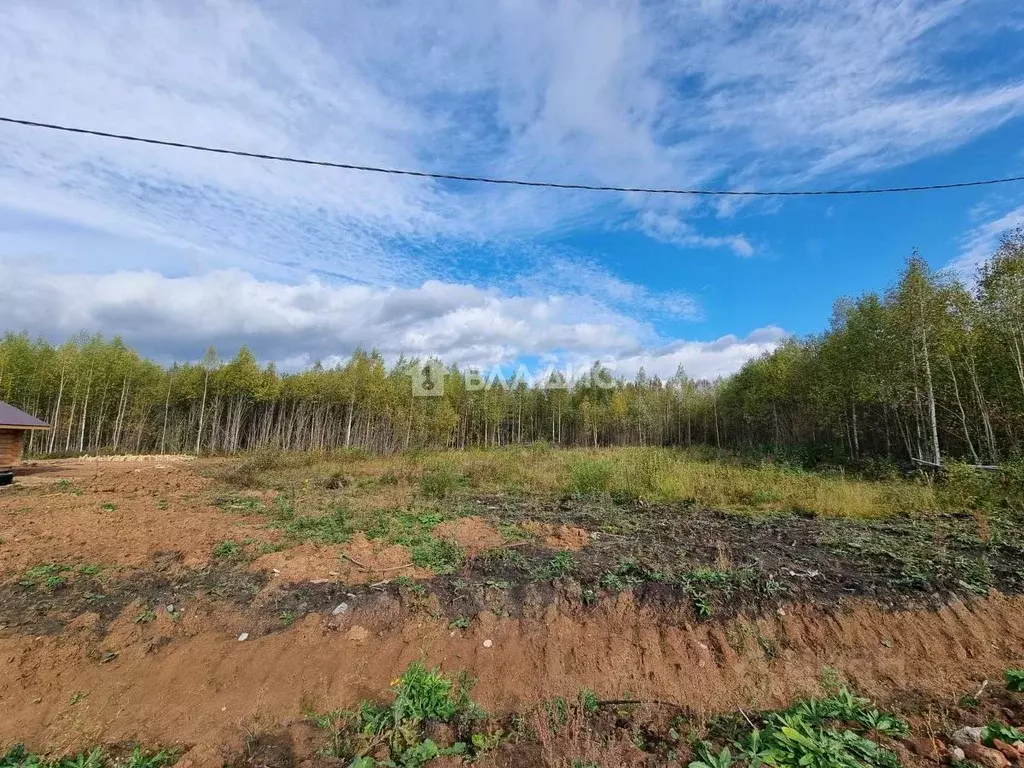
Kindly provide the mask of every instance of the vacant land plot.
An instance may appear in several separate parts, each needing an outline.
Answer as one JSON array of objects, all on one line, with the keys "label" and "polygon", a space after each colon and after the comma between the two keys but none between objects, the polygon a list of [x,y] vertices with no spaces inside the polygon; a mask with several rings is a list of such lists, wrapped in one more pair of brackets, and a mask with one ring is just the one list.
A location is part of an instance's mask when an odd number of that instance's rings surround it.
[{"label": "vacant land plot", "polygon": [[441,765],[472,758],[484,765],[755,765],[769,757],[778,765],[926,765],[929,750],[949,751],[959,728],[999,721],[977,739],[1010,743],[1024,722],[1024,703],[1012,671],[1024,666],[1024,515],[1012,498],[915,478],[859,479],[659,450],[559,451],[540,449],[396,456],[265,454],[238,460],[41,461],[0,494],[0,744],[0,766],[29,765],[27,753],[69,754],[101,746],[93,764],[178,765]]}]

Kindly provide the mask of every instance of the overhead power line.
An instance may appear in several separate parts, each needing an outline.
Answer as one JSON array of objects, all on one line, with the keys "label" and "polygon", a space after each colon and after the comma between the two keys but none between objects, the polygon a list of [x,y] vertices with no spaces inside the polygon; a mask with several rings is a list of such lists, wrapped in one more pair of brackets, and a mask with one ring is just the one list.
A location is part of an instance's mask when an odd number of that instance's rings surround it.
[{"label": "overhead power line", "polygon": [[1024,181],[1023,176],[911,186],[845,189],[810,189],[777,191],[759,190],[656,188],[557,182],[475,176],[382,167],[269,154],[186,143],[13,118],[0,116],[0,122],[50,130],[195,151],[298,164],[372,173],[487,184],[604,192],[641,193],[669,195],[760,197],[797,197],[887,194],[932,191],[1005,184]]}]

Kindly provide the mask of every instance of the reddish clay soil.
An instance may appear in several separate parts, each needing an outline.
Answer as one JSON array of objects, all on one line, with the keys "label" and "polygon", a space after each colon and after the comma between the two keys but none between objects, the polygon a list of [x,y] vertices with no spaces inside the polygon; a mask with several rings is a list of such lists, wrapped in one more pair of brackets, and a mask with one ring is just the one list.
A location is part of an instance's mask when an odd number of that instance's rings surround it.
[{"label": "reddish clay soil", "polygon": [[591,543],[591,535],[584,529],[567,525],[557,525],[533,521],[527,521],[521,524],[525,530],[541,539],[544,545],[552,549],[561,550],[578,551]]},{"label": "reddish clay soil", "polygon": [[500,532],[484,519],[478,516],[469,516],[439,524],[432,533],[437,537],[452,539],[464,549],[471,556],[483,553],[488,550],[502,546],[504,539]]},{"label": "reddish clay soil", "polygon": [[19,471],[16,483],[0,490],[0,582],[41,563],[87,564],[136,566],[150,562],[156,554],[180,552],[179,562],[186,567],[208,562],[213,549],[222,541],[252,536],[265,541],[277,541],[277,534],[262,527],[259,522],[230,515],[206,503],[210,481],[193,472],[188,461],[178,457],[152,457],[145,459],[116,461],[91,459],[38,462]]},{"label": "reddish clay soil", "polygon": [[307,542],[291,548],[261,556],[251,563],[250,571],[270,571],[275,581],[288,583],[337,581],[349,585],[370,584],[399,575],[415,578],[429,578],[433,572],[412,565],[408,549],[400,545],[388,545],[368,540],[362,532],[357,532],[349,543],[342,545],[319,545]]},{"label": "reddish clay soil", "polygon": [[[95,616],[84,614],[57,637],[1,635],[0,645],[0,743],[24,740],[32,747],[65,748],[125,740],[210,748],[238,741],[248,728],[296,720],[302,705],[328,709],[379,696],[410,662],[423,658],[453,673],[465,669],[480,679],[473,696],[492,712],[508,712],[553,695],[574,696],[582,685],[594,689],[600,697],[668,700],[697,714],[784,706],[799,696],[817,692],[823,665],[833,667],[863,693],[884,703],[916,697],[949,702],[1022,659],[1024,598],[989,597],[969,604],[954,603],[937,612],[884,612],[869,604],[851,603],[841,612],[794,606],[767,618],[688,625],[661,611],[635,605],[628,592],[616,599],[586,611],[562,602],[550,605],[542,619],[500,619],[488,612],[477,615],[465,631],[451,631],[445,621],[405,612],[390,597],[336,618],[312,613],[288,629],[238,642],[238,636],[252,628],[247,614],[201,600],[181,606],[176,621],[163,609],[150,624],[132,621],[140,606],[129,606],[104,635]],[[119,654],[104,664],[107,651]]]}]

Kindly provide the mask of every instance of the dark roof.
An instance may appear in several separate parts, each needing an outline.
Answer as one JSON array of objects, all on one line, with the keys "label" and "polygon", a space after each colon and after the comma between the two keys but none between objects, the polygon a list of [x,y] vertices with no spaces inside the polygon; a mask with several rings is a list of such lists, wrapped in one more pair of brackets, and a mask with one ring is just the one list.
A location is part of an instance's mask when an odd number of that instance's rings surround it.
[{"label": "dark roof", "polygon": [[6,403],[0,401],[0,428],[4,428],[11,427],[21,429],[48,429],[49,425],[33,416],[22,411]]}]

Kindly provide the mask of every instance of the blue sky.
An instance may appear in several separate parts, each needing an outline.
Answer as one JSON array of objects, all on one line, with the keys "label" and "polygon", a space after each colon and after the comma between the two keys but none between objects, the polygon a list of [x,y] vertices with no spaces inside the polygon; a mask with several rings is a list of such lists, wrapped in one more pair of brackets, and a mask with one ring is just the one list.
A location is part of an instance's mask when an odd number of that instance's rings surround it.
[{"label": "blue sky", "polygon": [[[1015,0],[762,0],[532,0],[351,2],[71,2],[12,0],[0,12],[0,91],[6,116],[248,150],[425,170],[614,185],[783,189],[905,185],[1024,174],[1024,10]],[[18,298],[0,303],[0,327],[59,339],[83,329],[119,335],[159,360],[197,358],[210,342],[227,355],[241,343],[289,368],[344,358],[357,345],[472,364],[605,359],[625,374],[641,366],[667,377],[681,364],[694,376],[725,375],[790,335],[823,329],[837,297],[885,288],[914,246],[934,265],[968,276],[1005,230],[1024,221],[1024,185],[891,196],[739,201],[507,188],[371,175],[205,155],[0,125],[0,268]]]}]

